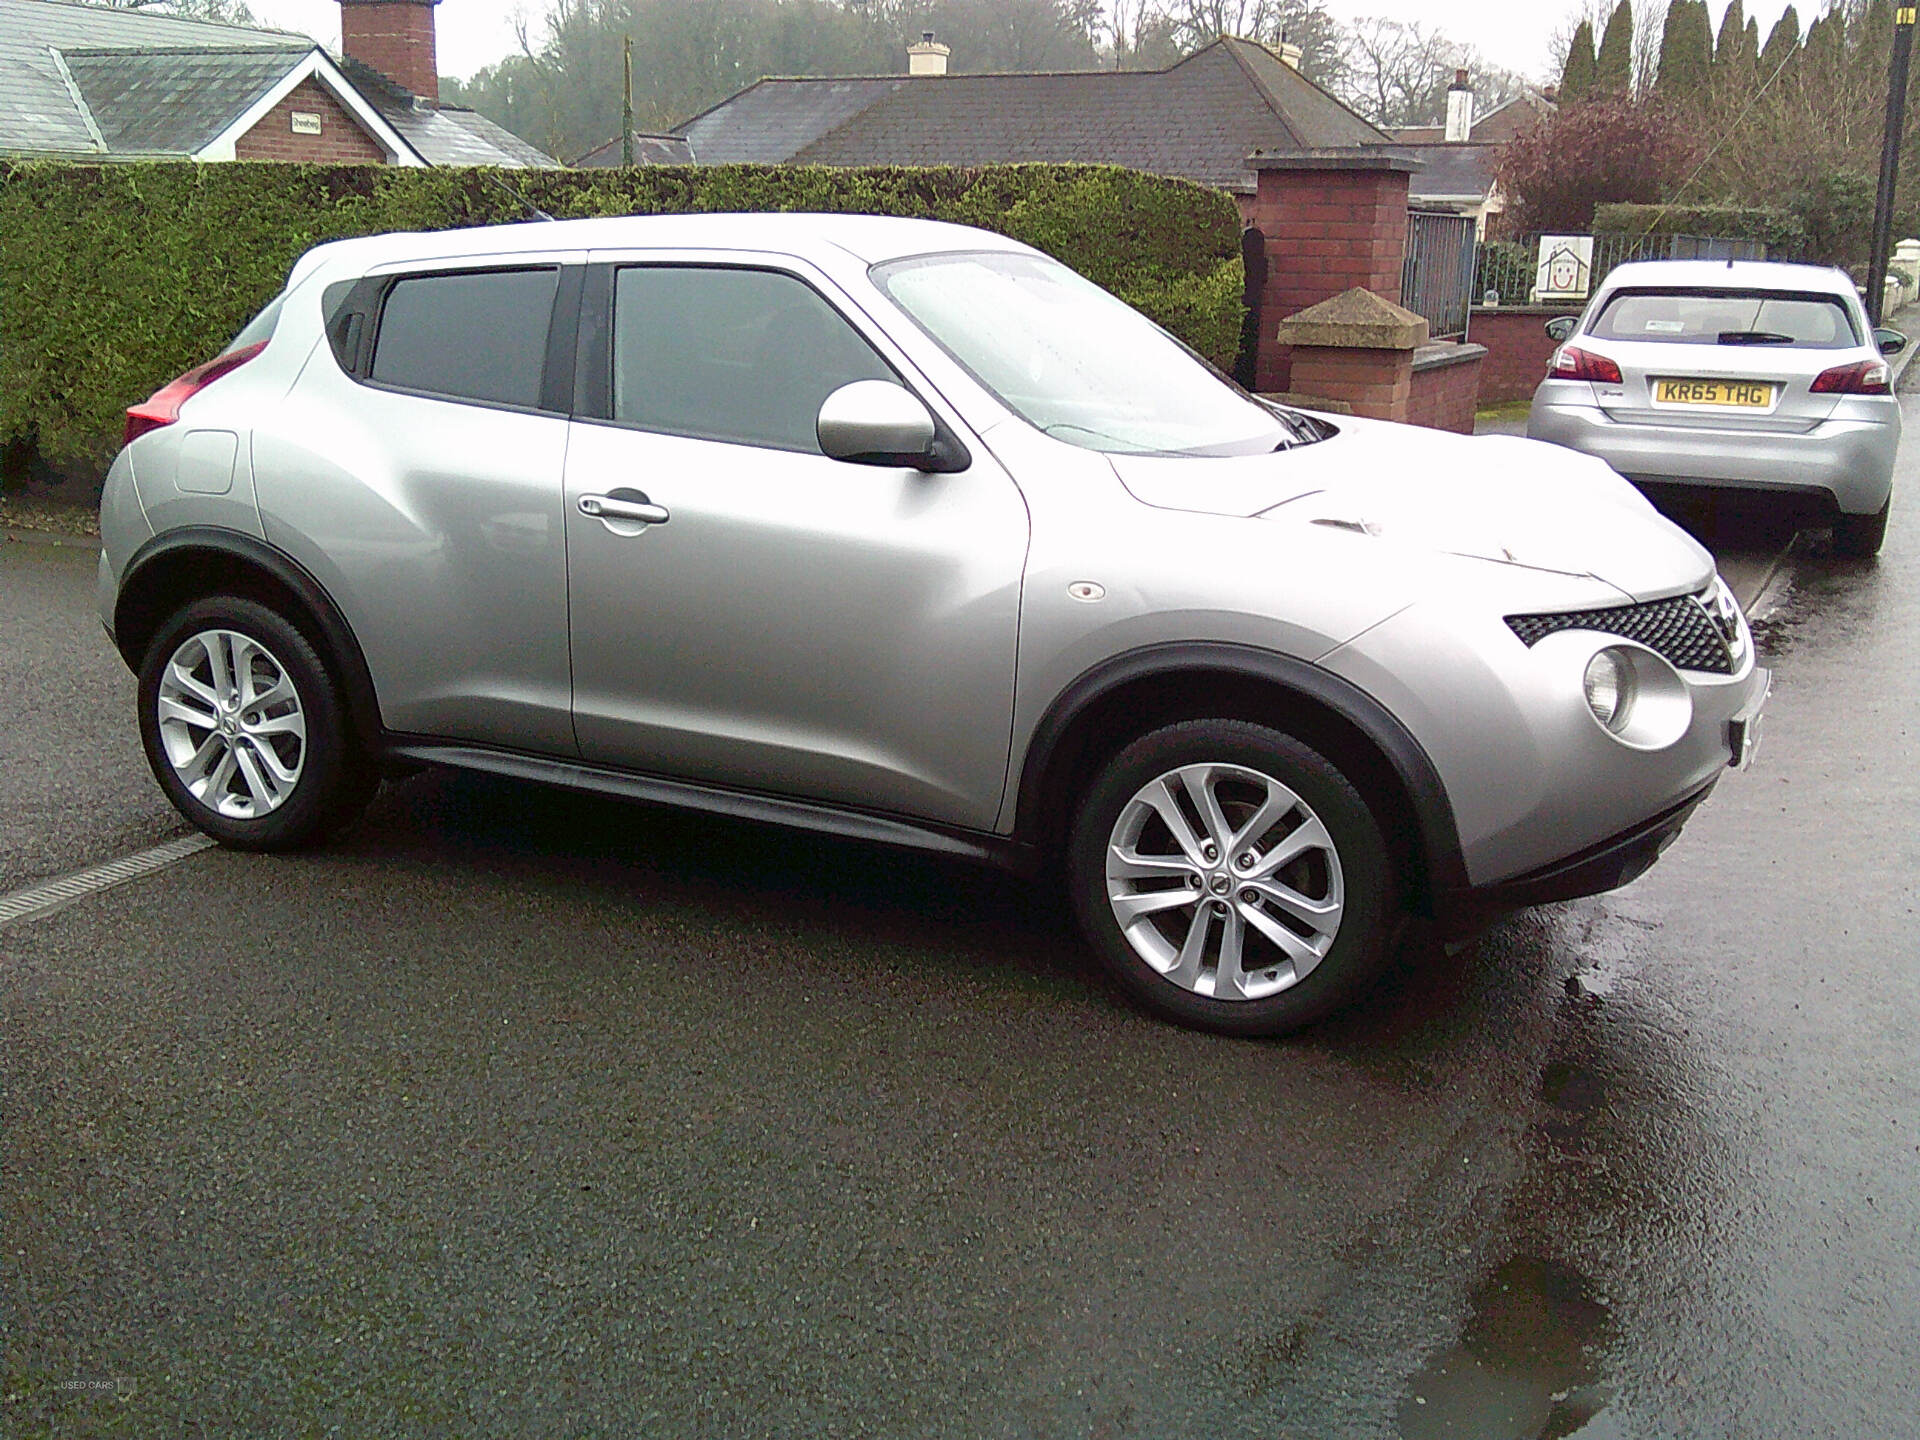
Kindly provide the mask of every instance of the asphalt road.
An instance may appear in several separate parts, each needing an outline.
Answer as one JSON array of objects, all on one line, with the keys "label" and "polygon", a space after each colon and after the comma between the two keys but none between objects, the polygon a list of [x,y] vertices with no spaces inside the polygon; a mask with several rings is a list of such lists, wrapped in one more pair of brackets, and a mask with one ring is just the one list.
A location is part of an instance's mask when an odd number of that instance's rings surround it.
[{"label": "asphalt road", "polygon": [[[1914,635],[1920,634],[1920,507],[1899,508],[1879,565],[1839,563],[1811,536],[1796,545],[1760,628],[1777,680],[1758,768],[1726,782],[1658,867],[1624,892],[1521,915],[1453,956],[1417,945],[1374,1003],[1287,1043],[1224,1042],[1148,1021],[1107,988],[1046,893],[992,873],[846,844],[430,773],[390,789],[347,841],[292,861],[212,852],[0,933],[0,1435],[696,1436],[1822,1437],[1908,1433],[1920,1350],[1919,1032]],[[0,890],[175,833],[132,739],[131,690],[90,616],[86,557],[2,545],[0,579],[10,642],[0,662]],[[1728,521],[1719,549],[1777,553],[1775,540]]]}]

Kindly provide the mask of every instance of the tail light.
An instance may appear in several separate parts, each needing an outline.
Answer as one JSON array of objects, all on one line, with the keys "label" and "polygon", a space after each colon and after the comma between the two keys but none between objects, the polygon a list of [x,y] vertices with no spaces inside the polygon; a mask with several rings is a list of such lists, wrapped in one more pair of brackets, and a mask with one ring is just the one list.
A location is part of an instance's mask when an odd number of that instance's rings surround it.
[{"label": "tail light", "polygon": [[1612,359],[1566,344],[1555,356],[1550,373],[1552,378],[1620,384],[1624,380],[1619,367]]},{"label": "tail light", "polygon": [[1890,395],[1890,369],[1884,361],[1864,360],[1824,371],[1811,383],[1810,392],[1817,394],[1845,394]]},{"label": "tail light", "polygon": [[123,441],[123,447],[142,435],[175,422],[184,403],[216,381],[257,356],[267,347],[263,341],[228,352],[186,372],[159,389],[146,401],[128,409]]}]

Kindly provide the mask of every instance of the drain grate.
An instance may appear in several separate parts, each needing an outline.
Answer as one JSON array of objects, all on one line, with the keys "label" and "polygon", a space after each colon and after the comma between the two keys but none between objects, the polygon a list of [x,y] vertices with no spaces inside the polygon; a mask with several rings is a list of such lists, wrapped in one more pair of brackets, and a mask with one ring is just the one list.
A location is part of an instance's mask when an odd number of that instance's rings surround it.
[{"label": "drain grate", "polygon": [[77,901],[123,883],[142,878],[216,844],[210,837],[197,833],[184,836],[140,852],[11,893],[0,898],[0,927],[39,917]]}]

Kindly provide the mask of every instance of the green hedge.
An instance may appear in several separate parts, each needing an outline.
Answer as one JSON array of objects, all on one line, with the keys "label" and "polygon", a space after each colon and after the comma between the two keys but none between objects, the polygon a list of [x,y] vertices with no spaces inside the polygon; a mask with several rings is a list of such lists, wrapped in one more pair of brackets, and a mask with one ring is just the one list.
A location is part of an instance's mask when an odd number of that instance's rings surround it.
[{"label": "green hedge", "polygon": [[1801,219],[1788,209],[1717,204],[1674,206],[1633,203],[1609,203],[1596,206],[1592,228],[1596,234],[1654,234],[1756,240],[1784,254],[1797,254],[1808,240]]},{"label": "green hedge", "polygon": [[874,213],[935,218],[986,227],[1043,249],[1154,317],[1226,370],[1234,361],[1242,319],[1238,218],[1228,196],[1200,186],[1111,167],[1035,165],[979,168],[684,167],[573,172],[167,163],[96,166],[35,162],[0,167],[0,440],[34,439],[42,455],[59,465],[98,463],[117,443],[122,411],[171,377],[214,354],[281,285],[296,256],[321,241],[392,230],[422,230],[526,220],[535,206],[559,218],[700,211],[801,210]]}]

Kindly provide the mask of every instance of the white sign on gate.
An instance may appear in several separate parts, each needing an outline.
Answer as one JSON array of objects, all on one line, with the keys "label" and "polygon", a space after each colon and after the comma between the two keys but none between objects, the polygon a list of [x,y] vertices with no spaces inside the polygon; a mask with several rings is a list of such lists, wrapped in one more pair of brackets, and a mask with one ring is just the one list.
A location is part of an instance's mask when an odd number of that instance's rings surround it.
[{"label": "white sign on gate", "polygon": [[1594,237],[1587,236],[1542,236],[1538,243],[1536,278],[1530,297],[1533,303],[1560,303],[1586,300],[1591,286]]}]

